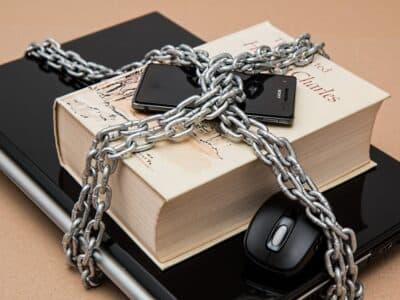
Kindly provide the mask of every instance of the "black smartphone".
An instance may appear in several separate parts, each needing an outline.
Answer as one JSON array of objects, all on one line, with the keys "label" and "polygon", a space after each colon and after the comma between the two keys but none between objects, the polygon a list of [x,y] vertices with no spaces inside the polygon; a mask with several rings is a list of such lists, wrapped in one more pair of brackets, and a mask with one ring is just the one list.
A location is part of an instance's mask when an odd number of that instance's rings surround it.
[{"label": "black smartphone", "polygon": [[[152,112],[163,112],[177,106],[180,102],[189,97],[201,93],[201,89],[197,82],[195,73],[193,69],[175,66],[159,64],[150,64],[146,68],[140,82],[132,101],[132,107],[135,109]],[[296,78],[292,76],[265,74],[250,75],[238,74],[242,78],[244,91],[247,97],[245,103],[240,104],[240,107],[250,116],[262,122],[287,125],[291,125],[294,117],[296,85]]]}]

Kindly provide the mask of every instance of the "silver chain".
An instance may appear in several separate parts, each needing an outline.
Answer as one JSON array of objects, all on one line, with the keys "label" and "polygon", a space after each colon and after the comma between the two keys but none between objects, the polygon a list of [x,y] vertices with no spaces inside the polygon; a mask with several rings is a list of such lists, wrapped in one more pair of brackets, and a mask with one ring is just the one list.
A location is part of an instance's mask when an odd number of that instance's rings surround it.
[{"label": "silver chain", "polygon": [[316,53],[328,57],[323,49],[324,44],[312,44],[309,34],[305,34],[288,43],[282,43],[275,47],[261,46],[253,53],[245,52],[234,57],[226,53],[210,58],[208,52],[185,45],[174,46],[168,45],[158,50],[150,50],[142,60],[127,65],[115,71],[101,65],[84,60],[75,52],[62,50],[56,41],[49,39],[40,44],[31,44],[27,50],[26,55],[40,60],[55,70],[88,84],[92,84],[151,63],[160,63],[194,67],[202,91],[200,95],[194,95],[184,100],[176,107],[164,113],[152,115],[140,120],[133,120],[101,130],[95,137],[86,158],[86,164],[82,179],[82,189],[71,215],[72,226],[64,236],[62,244],[68,261],[79,269],[85,287],[94,287],[100,283],[102,275],[93,258],[93,253],[101,244],[105,226],[102,220],[111,203],[112,191],[109,182],[110,175],[114,172],[119,161],[135,153],[150,149],[158,142],[164,140],[179,140],[190,135],[197,124],[205,120],[218,120],[221,131],[231,140],[248,144],[263,163],[271,167],[281,191],[290,199],[298,201],[304,206],[307,217],[322,230],[326,237],[327,247],[325,258],[326,269],[332,281],[326,295],[326,299],[363,299],[363,288],[358,278],[358,268],[353,257],[357,245],[354,231],[339,224],[327,200],[301,166],[290,143],[286,138],[273,135],[265,125],[247,116],[237,105],[246,100],[241,79],[236,72],[255,74],[265,72],[284,75],[289,68],[305,66],[312,62]]}]

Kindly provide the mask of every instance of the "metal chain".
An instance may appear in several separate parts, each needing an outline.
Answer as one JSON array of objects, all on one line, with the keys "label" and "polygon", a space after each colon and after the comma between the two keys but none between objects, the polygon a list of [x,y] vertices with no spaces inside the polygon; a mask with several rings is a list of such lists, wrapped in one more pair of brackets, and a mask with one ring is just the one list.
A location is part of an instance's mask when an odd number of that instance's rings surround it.
[{"label": "metal chain", "polygon": [[261,46],[253,53],[245,52],[234,57],[226,53],[210,58],[206,51],[192,48],[186,45],[175,46],[167,45],[158,50],[150,50],[142,60],[125,66],[115,71],[111,69],[83,59],[75,52],[62,50],[56,41],[49,39],[40,44],[32,44],[27,50],[26,55],[42,61],[53,69],[89,84],[153,63],[171,64],[194,67],[203,93],[186,98],[176,107],[164,113],[106,128],[97,133],[86,158],[86,164],[82,180],[82,190],[71,214],[72,226],[63,239],[63,247],[68,261],[79,269],[84,285],[90,288],[99,285],[102,276],[93,259],[93,253],[100,246],[105,228],[102,217],[111,205],[112,192],[109,182],[110,175],[115,171],[118,161],[135,153],[150,149],[158,142],[164,140],[179,140],[191,134],[197,124],[205,120],[219,120],[219,126],[223,133],[231,140],[248,144],[263,163],[271,167],[281,190],[289,199],[299,201],[305,208],[305,212],[309,219],[323,231],[326,237],[327,249],[325,256],[326,270],[333,281],[326,293],[326,299],[363,299],[363,286],[358,280],[358,269],[353,256],[357,246],[354,231],[339,224],[327,200],[301,166],[292,147],[287,139],[273,135],[265,125],[249,117],[237,105],[246,100],[242,81],[237,72],[252,74],[263,72],[285,74],[289,68],[305,66],[312,62],[316,53],[328,57],[323,49],[324,44],[312,44],[309,34],[303,34],[292,42],[280,44],[272,49],[267,46]]}]

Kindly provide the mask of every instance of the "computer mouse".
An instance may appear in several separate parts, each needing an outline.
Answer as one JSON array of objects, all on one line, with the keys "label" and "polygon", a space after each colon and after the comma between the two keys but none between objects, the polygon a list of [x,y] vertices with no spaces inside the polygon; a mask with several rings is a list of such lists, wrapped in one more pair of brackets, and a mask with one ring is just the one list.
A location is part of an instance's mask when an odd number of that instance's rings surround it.
[{"label": "computer mouse", "polygon": [[321,230],[307,218],[304,207],[296,201],[289,199],[281,192],[274,195],[265,202],[257,212],[250,223],[244,239],[244,246],[246,255],[259,266],[269,271],[286,276],[293,276],[299,273],[315,256],[323,239],[323,235]]}]

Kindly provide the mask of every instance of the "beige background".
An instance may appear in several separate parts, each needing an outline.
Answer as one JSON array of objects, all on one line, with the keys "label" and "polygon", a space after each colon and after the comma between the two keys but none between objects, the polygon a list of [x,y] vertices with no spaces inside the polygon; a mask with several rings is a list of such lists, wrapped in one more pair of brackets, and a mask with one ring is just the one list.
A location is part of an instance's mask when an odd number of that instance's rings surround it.
[{"label": "beige background", "polygon": [[[315,41],[326,41],[328,51],[335,61],[391,93],[393,98],[383,105],[377,120],[372,139],[373,144],[400,160],[400,105],[398,101],[400,94],[399,76],[400,28],[399,14],[400,6],[394,1],[265,1],[131,1],[59,1],[44,0],[30,1],[0,0],[0,64],[20,57],[27,44],[34,40],[39,41],[49,36],[65,41],[154,10],[158,10],[204,39],[209,40],[265,20],[269,20],[292,35],[307,32],[311,32]],[[61,233],[10,181],[0,174],[0,299],[120,299],[124,297],[110,282],[95,290],[87,291],[81,287],[79,276],[65,265],[60,245]],[[396,248],[389,255],[364,271],[362,277],[367,288],[366,299],[400,299],[400,294],[397,282],[400,276],[400,251]]]}]

